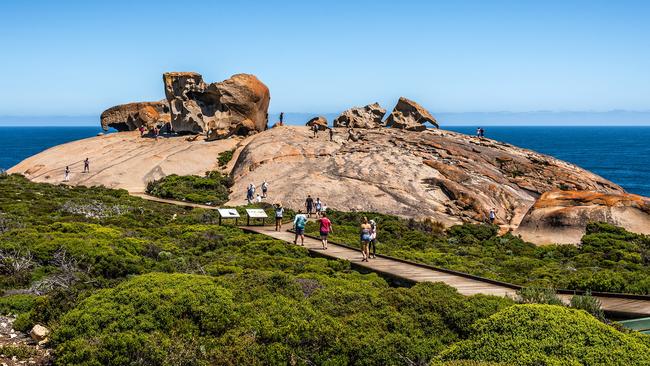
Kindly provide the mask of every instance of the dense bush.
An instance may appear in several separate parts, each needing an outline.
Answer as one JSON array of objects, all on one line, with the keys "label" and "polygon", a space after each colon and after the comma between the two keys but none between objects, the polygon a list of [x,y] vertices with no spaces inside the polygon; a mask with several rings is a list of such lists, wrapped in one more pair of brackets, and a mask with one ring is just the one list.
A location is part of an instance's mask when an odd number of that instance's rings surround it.
[{"label": "dense bush", "polygon": [[[381,277],[351,271],[350,262],[310,257],[306,249],[260,235],[247,234],[232,226],[217,226],[218,216],[214,210],[193,209],[151,202],[129,196],[126,191],[36,184],[12,174],[0,180],[0,214],[11,222],[0,235],[0,249],[3,260],[0,275],[0,290],[41,295],[17,295],[0,297],[0,311],[19,315],[13,326],[26,331],[37,321],[53,330],[52,342],[56,364],[116,365],[286,364],[415,365],[427,364],[452,343],[476,338],[473,324],[513,305],[510,299],[482,296],[463,297],[446,285],[425,283],[409,288],[391,288]],[[555,271],[560,258],[584,258],[583,248],[559,248],[552,255],[510,236],[496,237],[491,226],[454,228],[454,234],[440,232],[438,225],[365,213],[380,222],[380,249],[400,254],[427,253],[454,266],[480,271],[483,265],[509,269],[508,276],[528,276],[529,271]],[[362,213],[333,213],[336,235],[357,240],[357,223]],[[594,228],[587,234],[609,238],[629,235],[608,227]],[[448,366],[494,366],[490,363],[440,359]],[[568,343],[583,344],[580,332],[561,336]],[[551,335],[566,330],[553,322],[544,330]],[[611,328],[593,328],[594,336],[608,337]],[[521,319],[514,317],[499,320],[506,326]],[[611,274],[624,275],[618,266],[610,267]],[[644,283],[624,277],[623,285]],[[642,247],[644,241],[635,236],[629,239]],[[635,267],[633,273],[641,278],[645,270]],[[620,350],[629,350],[628,345],[621,343]],[[592,348],[575,346],[588,353]],[[547,316],[557,312],[550,307]],[[270,206],[260,206],[270,212]]]},{"label": "dense bush", "polygon": [[536,365],[604,365],[650,365],[650,348],[647,335],[622,333],[609,326],[604,324],[585,312],[552,305],[516,305],[501,311],[483,320],[478,321],[470,338],[454,345],[442,352],[440,360],[472,360],[501,362],[511,365],[531,366]]},{"label": "dense bush", "polygon": [[[440,233],[431,222],[421,222],[401,219],[393,216],[364,212],[355,213],[331,211],[329,215],[335,227],[331,240],[350,244],[356,246],[359,242],[359,223],[364,216],[377,221],[379,229],[377,251],[381,253],[432,265],[443,267],[516,284],[541,288],[560,288],[612,292],[623,292],[641,294],[650,294],[650,236],[635,234],[611,225],[600,223],[590,223],[580,246],[562,245],[536,246],[510,234],[497,236],[498,227],[491,225],[472,225],[468,224],[453,226],[444,233]],[[318,236],[318,227],[314,222],[307,225],[307,233]]]},{"label": "dense bush", "polygon": [[218,155],[218,163],[220,167],[224,167],[232,160],[235,150],[229,150],[223,152]]},{"label": "dense bush", "polygon": [[229,189],[233,184],[232,178],[215,171],[207,173],[205,177],[193,176],[180,176],[173,174],[151,182],[149,182],[146,189],[147,193],[157,197],[210,205],[220,205],[228,201],[229,193]]}]

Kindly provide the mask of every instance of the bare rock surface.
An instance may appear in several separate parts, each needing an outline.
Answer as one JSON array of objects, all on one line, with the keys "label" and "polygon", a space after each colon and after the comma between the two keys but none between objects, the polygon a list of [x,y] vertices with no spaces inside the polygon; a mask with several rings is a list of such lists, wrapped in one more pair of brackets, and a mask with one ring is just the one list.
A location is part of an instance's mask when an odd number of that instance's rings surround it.
[{"label": "bare rock surface", "polygon": [[152,129],[155,125],[167,123],[170,119],[169,110],[169,106],[166,100],[162,100],[155,102],[138,102],[119,105],[110,108],[104,111],[101,115],[101,126],[105,131],[111,128],[121,131],[132,131],[138,129],[141,125],[148,129]]},{"label": "bare rock surface", "polygon": [[245,135],[266,130],[268,119],[268,108],[270,101],[270,93],[268,88],[252,74],[237,74],[226,80],[216,83],[206,83],[200,74],[192,72],[170,72],[163,75],[166,96],[171,109],[171,125],[176,132],[205,133],[209,140],[220,139],[235,135]]},{"label": "bare rock surface", "polygon": [[314,128],[312,127],[315,125],[319,127],[317,128],[321,131],[328,130],[328,122],[326,118],[322,116],[318,116],[311,119],[306,123],[306,126]]},{"label": "bare rock surface", "polygon": [[571,191],[555,190],[543,194],[530,209],[515,232],[526,240],[542,244],[554,243],[565,244],[575,244],[579,243],[588,223],[596,221],[611,223],[637,233],[650,234],[650,199],[645,197],[626,193],[606,193],[590,191]]},{"label": "bare rock surface", "polygon": [[0,316],[0,348],[4,350],[20,350],[20,357],[10,355],[8,351],[7,354],[0,354],[0,365],[14,366],[23,365],[34,365],[38,366],[45,365],[51,365],[52,359],[50,352],[46,345],[40,344],[30,338],[30,336],[13,328],[13,325],[16,319],[12,316]]},{"label": "bare rock surface", "polygon": [[425,123],[429,123],[438,128],[438,124],[435,118],[424,108],[417,103],[404,97],[400,97],[398,102],[384,124],[388,127],[403,129],[411,131],[423,131],[427,129]]},{"label": "bare rock surface", "polygon": [[516,227],[529,209],[541,194],[561,186],[579,190],[592,190],[607,193],[623,193],[619,186],[579,167],[538,153],[495,141],[442,130],[429,130],[417,132],[385,128],[363,130],[363,137],[357,141],[346,140],[346,128],[334,128],[334,142],[329,142],[329,136],[321,135],[314,138],[307,127],[293,127],[283,126],[247,138],[236,155],[232,173],[235,183],[229,204],[238,205],[244,203],[247,184],[252,182],[257,185],[265,180],[270,183],[269,200],[282,202],[286,207],[301,208],[307,194],[320,198],[330,207],[342,210],[374,211],[412,217],[430,217],[446,224],[485,221],[490,207],[498,208],[497,223],[509,227]]},{"label": "bare rock surface", "polygon": [[[204,175],[206,171],[218,169],[217,157],[220,152],[233,149],[241,139],[235,137],[221,141],[207,142],[202,138],[191,141],[181,136],[165,138],[141,138],[137,131],[108,134],[75,141],[53,147],[26,159],[8,170],[9,173],[19,173],[34,181],[55,184],[63,183],[64,171],[66,164],[71,170],[69,185],[100,186],[125,189],[133,193],[144,192],[148,182],[170,174],[189,175]],[[83,173],[83,160],[88,156],[90,163],[90,173]]]},{"label": "bare rock surface", "polygon": [[386,112],[377,102],[363,107],[356,107],[346,110],[333,121],[333,126],[336,127],[360,128],[365,129],[380,128],[382,124],[382,120]]}]

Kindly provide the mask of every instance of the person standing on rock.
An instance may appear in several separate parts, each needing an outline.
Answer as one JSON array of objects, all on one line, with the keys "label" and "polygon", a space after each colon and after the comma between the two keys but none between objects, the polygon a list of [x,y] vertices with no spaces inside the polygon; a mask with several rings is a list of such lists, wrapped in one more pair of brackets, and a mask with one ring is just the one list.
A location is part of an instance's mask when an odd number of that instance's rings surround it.
[{"label": "person standing on rock", "polygon": [[369,257],[369,243],[371,240],[371,226],[368,221],[367,217],[364,217],[361,225],[360,226],[360,236],[362,256],[364,258],[361,260],[367,262]]},{"label": "person standing on rock", "polygon": [[302,210],[299,210],[297,215],[294,218],[293,224],[295,233],[294,245],[295,244],[297,245],[298,238],[300,237],[301,239],[301,246],[304,246],[304,232],[307,221],[307,219],[303,213],[302,215]]},{"label": "person standing on rock", "polygon": [[254,198],[254,186],[252,183],[248,185],[247,192],[247,197],[246,197],[248,204],[251,204]]},{"label": "person standing on rock", "polygon": [[65,167],[64,176],[64,182],[69,182],[70,171],[69,166],[67,166]]},{"label": "person standing on rock", "polygon": [[277,231],[281,231],[282,227],[282,223],[284,211],[284,209],[280,203],[275,204],[275,230]]},{"label": "person standing on rock", "polygon": [[309,218],[311,215],[313,208],[313,204],[314,202],[310,195],[309,194],[305,202],[306,211]]},{"label": "person standing on rock", "polygon": [[279,124],[277,125],[282,126],[283,126],[284,113],[282,111],[279,116]]},{"label": "person standing on rock", "polygon": [[89,167],[89,158],[86,158],[84,161],[84,168],[83,173],[88,173],[90,172]]},{"label": "person standing on rock", "polygon": [[322,216],[322,217],[318,219],[318,220],[320,224],[320,236],[322,243],[323,249],[327,251],[328,241],[328,235],[332,233],[333,233],[331,221],[327,218],[325,213],[323,211]]},{"label": "person standing on rock", "polygon": [[333,141],[334,132],[333,128],[329,127],[331,128],[328,128],[329,132],[330,141]]},{"label": "person standing on rock", "polygon": [[478,127],[476,131],[476,137],[479,137],[480,139],[481,135],[481,127]]},{"label": "person standing on rock", "polygon": [[268,184],[266,180],[264,180],[261,186],[262,190],[262,198],[267,198]]},{"label": "person standing on rock", "polygon": [[371,228],[370,237],[369,247],[372,249],[372,253],[371,257],[372,259],[376,258],[376,253],[377,233],[377,225],[375,221],[376,220],[370,220],[369,224],[370,224]]},{"label": "person standing on rock", "polygon": [[317,125],[314,123],[311,128],[312,128],[313,134],[314,134],[313,137],[316,138],[317,136],[317,134],[319,129],[318,125]]},{"label": "person standing on rock", "polygon": [[494,224],[494,223],[496,219],[496,215],[497,211],[494,207],[490,209],[489,214],[489,218],[490,224]]}]

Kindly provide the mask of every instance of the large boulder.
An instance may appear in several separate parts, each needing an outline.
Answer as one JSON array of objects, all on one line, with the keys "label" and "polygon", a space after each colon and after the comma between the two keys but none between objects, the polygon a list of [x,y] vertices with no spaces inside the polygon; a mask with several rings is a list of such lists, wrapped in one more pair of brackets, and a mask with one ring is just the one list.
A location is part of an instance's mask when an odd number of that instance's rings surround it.
[{"label": "large boulder", "polygon": [[426,130],[426,125],[423,124],[429,122],[437,128],[439,127],[435,118],[425,109],[417,103],[404,97],[401,97],[392,112],[386,120],[385,125],[389,127],[414,131],[421,131]]},{"label": "large boulder", "polygon": [[210,84],[204,82],[200,74],[192,72],[170,72],[163,75],[166,96],[171,109],[171,123],[176,132],[205,133],[209,140],[225,138],[234,134],[241,135],[264,131],[267,127],[270,96],[269,89],[253,75],[245,74],[237,74],[224,81]]},{"label": "large boulder", "polygon": [[145,126],[148,130],[159,124],[163,124],[169,121],[169,106],[166,100],[162,100],[155,102],[138,102],[119,105],[110,108],[104,111],[101,115],[101,125],[104,130],[108,130],[110,128],[114,128],[119,131],[132,131],[137,129],[141,126]]},{"label": "large boulder", "polygon": [[318,130],[323,131],[328,129],[328,122],[326,118],[322,116],[318,116],[311,119],[306,123],[306,126],[313,127],[314,125],[318,126]]},{"label": "large boulder", "polygon": [[638,195],[623,193],[606,193],[591,191],[570,191],[554,190],[543,194],[530,209],[523,219],[516,232],[526,240],[539,243],[575,244],[579,243],[589,222],[605,222],[619,226],[636,233],[650,234],[650,199]]},{"label": "large boulder", "polygon": [[346,110],[333,121],[334,127],[363,128],[365,129],[380,128],[382,125],[382,120],[386,112],[377,102],[363,107],[356,107]]}]

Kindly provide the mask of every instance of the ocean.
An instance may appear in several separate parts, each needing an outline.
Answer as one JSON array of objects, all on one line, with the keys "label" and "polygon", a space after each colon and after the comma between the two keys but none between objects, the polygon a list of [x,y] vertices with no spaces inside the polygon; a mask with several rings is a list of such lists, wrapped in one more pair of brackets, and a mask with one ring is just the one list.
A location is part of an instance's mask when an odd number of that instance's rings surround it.
[{"label": "ocean", "polygon": [[[650,127],[568,127],[524,126],[520,127],[506,126],[484,126],[486,137],[544,153],[575,164],[600,175],[622,186],[629,192],[650,197]],[[85,127],[0,127],[0,168],[7,169],[28,157],[53,146],[78,139],[94,136],[102,130],[98,127]],[[476,126],[446,126],[445,129],[468,134],[475,134]]]}]

